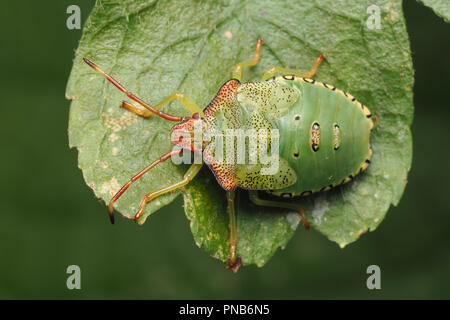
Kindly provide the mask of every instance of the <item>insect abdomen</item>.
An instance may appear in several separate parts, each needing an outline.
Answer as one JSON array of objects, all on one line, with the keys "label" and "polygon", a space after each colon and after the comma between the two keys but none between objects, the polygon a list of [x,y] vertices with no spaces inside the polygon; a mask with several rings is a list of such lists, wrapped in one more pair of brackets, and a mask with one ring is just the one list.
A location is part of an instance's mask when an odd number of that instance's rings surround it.
[{"label": "insect abdomen", "polygon": [[290,76],[291,82],[280,77],[276,79],[299,90],[300,95],[297,101],[291,108],[289,113],[274,121],[274,125],[280,130],[280,156],[287,160],[297,175],[297,182],[289,187],[276,192],[297,194],[321,191],[351,180],[354,176],[367,167],[371,154],[369,141],[372,124],[369,110],[358,102],[350,95],[331,86],[310,79],[298,78]]}]

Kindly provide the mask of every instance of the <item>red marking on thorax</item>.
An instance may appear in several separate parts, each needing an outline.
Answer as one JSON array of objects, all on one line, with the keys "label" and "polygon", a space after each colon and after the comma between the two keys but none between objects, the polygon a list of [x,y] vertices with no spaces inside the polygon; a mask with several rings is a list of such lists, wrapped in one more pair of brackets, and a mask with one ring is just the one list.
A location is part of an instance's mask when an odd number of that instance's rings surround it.
[{"label": "red marking on thorax", "polygon": [[213,117],[215,112],[230,105],[235,103],[237,89],[241,83],[235,79],[231,79],[224,84],[219,90],[215,97],[205,109],[204,114],[206,119]]}]

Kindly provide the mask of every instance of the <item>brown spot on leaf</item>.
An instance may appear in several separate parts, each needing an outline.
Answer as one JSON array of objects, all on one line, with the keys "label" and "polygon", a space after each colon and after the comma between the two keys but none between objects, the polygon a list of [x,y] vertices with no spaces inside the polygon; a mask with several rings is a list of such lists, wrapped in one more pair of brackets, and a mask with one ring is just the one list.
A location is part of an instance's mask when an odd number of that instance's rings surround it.
[{"label": "brown spot on leaf", "polygon": [[108,193],[112,196],[119,190],[121,186],[120,185],[115,177],[112,177],[111,180],[108,181],[103,183],[101,187],[101,192],[105,194]]}]

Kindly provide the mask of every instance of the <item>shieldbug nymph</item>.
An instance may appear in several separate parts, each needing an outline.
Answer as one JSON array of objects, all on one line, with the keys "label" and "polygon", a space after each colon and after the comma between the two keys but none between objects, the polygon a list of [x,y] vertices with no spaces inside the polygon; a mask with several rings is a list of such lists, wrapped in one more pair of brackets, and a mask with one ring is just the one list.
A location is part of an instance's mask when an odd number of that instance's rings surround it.
[{"label": "shieldbug nymph", "polygon": [[[369,166],[372,153],[369,140],[373,124],[369,109],[350,94],[326,83],[315,81],[314,76],[324,57],[321,53],[308,73],[277,67],[268,68],[259,82],[241,82],[242,70],[258,65],[263,39],[257,39],[254,57],[235,66],[232,79],[224,83],[210,103],[202,110],[192,99],[177,91],[153,107],[133,94],[88,59],[82,59],[96,71],[100,73],[126,95],[146,110],[124,101],[122,107],[143,117],[147,118],[153,114],[177,123],[172,129],[171,141],[175,146],[173,150],[161,156],[130,179],[111,199],[108,206],[111,222],[114,222],[113,205],[130,186],[159,163],[186,152],[201,156],[201,163],[193,163],[180,181],[145,194],[134,217],[136,221],[140,219],[147,203],[161,195],[183,187],[195,178],[202,166],[206,163],[222,188],[226,191],[230,223],[229,238],[230,257],[227,266],[236,272],[242,262],[235,252],[238,244],[234,203],[236,188],[248,190],[250,199],[255,205],[293,209],[298,212],[305,227],[310,227],[300,203],[286,202],[283,198],[294,198],[328,190],[350,181]],[[193,114],[189,118],[167,114],[159,109],[176,99]],[[259,192],[268,192],[280,200],[261,199]]]}]

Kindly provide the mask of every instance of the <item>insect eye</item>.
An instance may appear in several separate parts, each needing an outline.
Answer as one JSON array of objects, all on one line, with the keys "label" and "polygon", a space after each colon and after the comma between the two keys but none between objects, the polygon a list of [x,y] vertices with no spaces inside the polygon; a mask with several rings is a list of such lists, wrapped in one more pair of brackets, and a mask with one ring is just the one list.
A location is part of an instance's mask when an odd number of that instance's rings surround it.
[{"label": "insect eye", "polygon": [[194,113],[192,116],[193,119],[195,120],[199,120],[200,118],[200,117],[199,113]]}]

